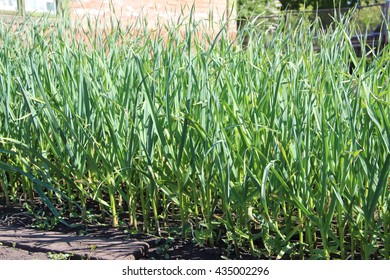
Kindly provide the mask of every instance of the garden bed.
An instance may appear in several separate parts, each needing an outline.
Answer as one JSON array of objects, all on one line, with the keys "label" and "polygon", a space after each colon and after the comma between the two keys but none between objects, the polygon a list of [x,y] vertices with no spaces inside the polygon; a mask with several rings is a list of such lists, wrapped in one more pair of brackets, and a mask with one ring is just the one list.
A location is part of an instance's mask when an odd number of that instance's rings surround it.
[{"label": "garden bed", "polygon": [[[385,46],[380,56],[358,58],[349,39],[352,31],[346,18],[328,30],[322,30],[317,22],[281,22],[275,31],[256,34],[250,26],[242,33],[251,39],[243,50],[241,34],[233,42],[223,25],[217,38],[208,36],[200,23],[182,23],[150,32],[146,25],[142,34],[130,36],[129,29],[112,26],[102,35],[92,28],[73,31],[59,23],[54,27],[44,22],[11,27],[4,24],[0,26],[0,84],[3,93],[0,97],[0,152],[0,198],[8,211],[22,206],[24,211],[3,217],[4,224],[14,221],[40,230],[66,232],[78,235],[106,238],[110,234],[125,234],[124,238],[144,238],[141,233],[156,236],[148,257],[183,258],[186,249],[188,258],[224,258],[302,259],[390,259],[389,197],[390,183],[390,122],[389,45]],[[316,52],[314,38],[321,49]]]},{"label": "garden bed", "polygon": [[[124,229],[114,229],[108,226],[81,226],[77,229],[68,228],[60,224],[51,231],[35,229],[36,221],[31,214],[20,208],[6,208],[0,206],[0,260],[55,259],[131,259],[204,260],[215,260],[227,258],[225,250],[218,248],[209,248],[197,245],[189,240],[159,237],[151,235],[130,234]],[[240,257],[246,259],[255,259],[247,254]],[[104,252],[96,254],[97,248],[104,248]]]}]

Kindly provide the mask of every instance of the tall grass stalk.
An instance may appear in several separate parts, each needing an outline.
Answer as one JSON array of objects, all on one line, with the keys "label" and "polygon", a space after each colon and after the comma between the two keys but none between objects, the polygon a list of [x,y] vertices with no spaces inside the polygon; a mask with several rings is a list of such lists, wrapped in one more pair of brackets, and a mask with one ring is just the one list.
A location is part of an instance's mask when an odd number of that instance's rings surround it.
[{"label": "tall grass stalk", "polygon": [[[303,19],[292,23],[281,19],[278,28],[257,33],[259,26],[250,25],[234,38],[222,23],[217,33],[210,22],[183,16],[175,23],[169,22],[150,28],[141,17],[130,27],[114,19],[107,23],[89,21],[81,26],[35,19],[19,24],[2,22],[0,28],[0,199],[8,206],[17,204],[20,197],[33,209],[39,200],[65,224],[68,217],[78,217],[86,223],[109,218],[113,228],[126,225],[138,231],[175,234],[211,246],[223,244],[238,256],[245,250],[260,258],[305,258],[318,259],[341,258],[389,258],[389,220],[390,121],[389,48],[385,48],[380,55],[356,57],[349,40],[353,31],[347,18],[335,24],[327,31],[322,30],[318,21],[309,23]],[[356,67],[350,72],[351,60]]]}]

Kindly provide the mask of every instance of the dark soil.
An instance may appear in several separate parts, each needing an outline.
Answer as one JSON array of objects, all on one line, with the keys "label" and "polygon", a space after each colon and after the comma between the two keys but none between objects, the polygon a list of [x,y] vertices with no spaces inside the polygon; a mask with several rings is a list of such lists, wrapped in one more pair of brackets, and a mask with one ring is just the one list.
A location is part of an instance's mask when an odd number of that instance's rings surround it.
[{"label": "dark soil", "polygon": [[[84,237],[118,239],[126,240],[131,239],[149,243],[149,249],[145,256],[140,259],[196,260],[213,260],[226,259],[228,255],[226,251],[218,247],[212,248],[198,245],[190,240],[186,240],[175,238],[165,238],[157,236],[134,233],[129,233],[129,229],[123,228],[119,228],[115,229],[104,225],[81,225],[75,228],[71,228],[59,223],[49,230],[65,233],[75,233]],[[39,221],[36,217],[25,210],[18,207],[9,208],[0,206],[0,225],[5,226],[28,228],[35,228],[44,226],[46,222]],[[6,247],[4,243],[0,248],[0,259],[24,260],[29,259],[51,259],[47,253],[22,250],[19,248]],[[254,259],[250,254],[244,254],[239,258],[244,259]],[[234,256],[229,255],[230,258],[234,258]],[[45,230],[49,229],[41,229],[40,231]]]}]

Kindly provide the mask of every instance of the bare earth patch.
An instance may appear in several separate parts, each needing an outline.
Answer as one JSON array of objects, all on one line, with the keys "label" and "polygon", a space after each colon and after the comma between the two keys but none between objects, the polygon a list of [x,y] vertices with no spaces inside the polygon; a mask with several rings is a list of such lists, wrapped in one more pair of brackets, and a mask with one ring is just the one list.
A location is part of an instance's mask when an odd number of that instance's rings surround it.
[{"label": "bare earth patch", "polygon": [[48,260],[49,258],[47,254],[46,253],[38,252],[31,252],[15,248],[4,246],[0,246],[0,260]]},{"label": "bare earth patch", "polygon": [[[71,256],[66,259],[162,259],[175,260],[179,259],[196,260],[214,260],[223,259],[226,253],[222,248],[212,248],[198,245],[189,240],[166,238],[148,235],[128,233],[122,229],[115,229],[108,227],[89,225],[81,229],[71,229],[61,225],[51,230],[39,230],[32,228],[34,222],[34,218],[24,210],[20,208],[8,208],[0,206],[0,260],[20,260],[37,259],[42,260],[53,259],[53,253],[55,260],[56,255],[65,254]],[[243,255],[243,259],[254,258],[247,254]]]}]

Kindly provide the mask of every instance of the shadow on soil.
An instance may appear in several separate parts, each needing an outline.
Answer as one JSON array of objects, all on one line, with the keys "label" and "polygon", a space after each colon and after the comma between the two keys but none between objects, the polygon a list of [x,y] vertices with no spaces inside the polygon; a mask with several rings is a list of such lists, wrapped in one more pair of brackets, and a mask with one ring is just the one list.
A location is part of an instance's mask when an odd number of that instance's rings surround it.
[{"label": "shadow on soil", "polygon": [[[121,228],[115,229],[108,226],[100,225],[81,225],[75,228],[70,228],[58,223],[49,230],[59,232],[65,234],[81,236],[85,238],[93,240],[99,238],[122,240],[133,240],[141,242],[145,242],[149,244],[149,250],[142,256],[137,256],[137,259],[144,259],[189,260],[215,260],[226,259],[228,254],[225,250],[217,247],[211,248],[198,245],[194,243],[190,240],[186,240],[133,233],[129,233],[129,229]],[[49,250],[39,246],[31,248],[22,247],[21,249],[14,245],[12,249],[12,244],[7,244],[3,243],[0,247],[0,259],[56,259],[60,258],[69,259],[84,259],[79,256],[75,256],[64,254],[57,252],[51,254]],[[0,226],[6,226],[11,228],[30,229],[36,229],[36,233],[43,233],[46,231],[37,229],[42,223],[37,223],[36,218],[25,210],[17,207],[9,208],[0,206]],[[250,254],[244,254],[239,258],[244,259],[255,259]],[[1,232],[0,234],[0,242],[1,240]]]}]

